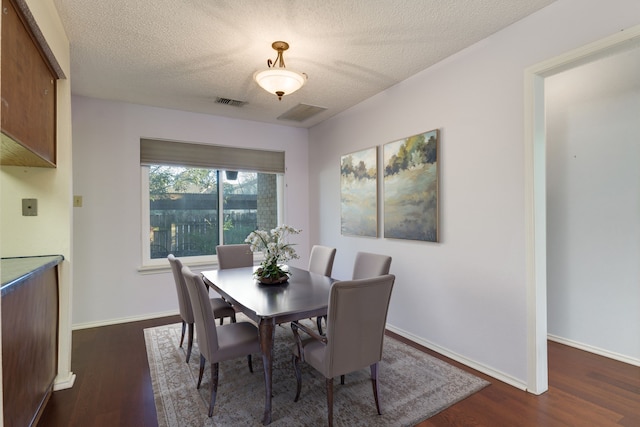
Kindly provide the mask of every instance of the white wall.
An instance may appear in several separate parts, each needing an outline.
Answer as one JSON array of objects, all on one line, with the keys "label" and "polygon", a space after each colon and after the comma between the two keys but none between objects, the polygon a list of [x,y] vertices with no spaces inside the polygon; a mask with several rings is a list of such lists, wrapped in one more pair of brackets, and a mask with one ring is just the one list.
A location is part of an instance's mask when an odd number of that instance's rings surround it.
[{"label": "white wall", "polygon": [[[397,276],[388,319],[394,329],[425,344],[458,358],[512,384],[525,388],[527,378],[524,177],[524,69],[530,66],[637,24],[640,13],[640,3],[634,0],[596,1],[560,0],[550,6],[310,130],[309,141],[310,168],[311,222],[320,243],[338,247],[334,275],[343,279],[350,275],[355,252],[361,250],[385,253],[393,256],[391,271]],[[340,234],[339,160],[341,155],[437,128],[441,130],[440,163],[440,243],[346,237]]]},{"label": "white wall", "polygon": [[307,147],[307,130],[217,117],[199,114],[79,97],[72,98],[74,150],[73,154],[74,174],[74,194],[83,196],[83,207],[74,208],[74,251],[75,255],[73,321],[74,327],[86,326],[177,312],[177,302],[172,276],[169,270],[154,274],[141,274],[138,270],[141,264],[141,200],[139,150],[139,139],[144,137],[254,148],[284,150],[286,163],[285,186],[285,222],[305,231],[296,239],[303,266],[309,246]]},{"label": "white wall", "polygon": [[[57,82],[57,168],[43,168],[4,166],[0,167],[0,203],[2,214],[0,220],[0,253],[2,257],[62,254],[66,259],[59,267],[59,302],[60,306],[59,329],[58,375],[54,387],[63,388],[73,383],[73,376],[71,372],[71,329],[70,316],[72,277],[72,212],[71,208],[72,166],[70,71],[70,58],[69,43],[52,0],[42,1],[28,0],[27,5],[52,52],[67,78]],[[22,217],[22,198],[34,198],[38,200],[38,215],[34,217]]]},{"label": "white wall", "polygon": [[[65,79],[57,82],[57,168],[48,168],[1,166],[0,171],[2,218],[0,231],[2,236],[1,253],[2,257],[59,254],[63,254],[66,258],[70,258],[71,232],[71,116],[70,83]],[[61,23],[51,2],[28,2],[31,11],[66,76],[69,77],[69,45]],[[38,215],[34,217],[22,216],[22,198],[38,198]]]},{"label": "white wall", "polygon": [[545,94],[547,117],[547,204],[548,331],[556,338],[585,347],[634,359],[640,364],[640,224],[640,119],[640,48],[635,48],[545,79]]}]

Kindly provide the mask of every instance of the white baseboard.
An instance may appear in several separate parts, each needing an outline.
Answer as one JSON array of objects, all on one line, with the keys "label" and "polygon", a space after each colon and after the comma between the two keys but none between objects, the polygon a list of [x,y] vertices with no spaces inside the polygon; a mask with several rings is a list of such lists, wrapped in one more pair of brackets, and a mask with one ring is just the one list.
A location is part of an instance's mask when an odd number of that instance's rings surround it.
[{"label": "white baseboard", "polygon": [[174,310],[165,312],[154,313],[137,316],[113,319],[103,320],[105,321],[92,322],[77,324],[72,325],[72,330],[77,330],[97,327],[106,326],[124,323],[146,320],[163,317],[178,315],[179,311]]},{"label": "white baseboard", "polygon": [[527,391],[527,387],[525,383],[511,376],[499,371],[462,356],[454,352],[423,339],[403,330],[387,324],[386,328],[390,331],[402,336],[416,343],[456,361],[505,383],[522,390]]},{"label": "white baseboard", "polygon": [[550,334],[546,337],[551,341],[552,341],[575,348],[595,354],[615,360],[625,363],[640,367],[640,359],[635,358],[610,351],[564,338]]},{"label": "white baseboard", "polygon": [[76,375],[72,373],[69,373],[69,377],[63,378],[56,377],[53,386],[53,391],[55,391],[72,388],[74,384],[76,377]]}]

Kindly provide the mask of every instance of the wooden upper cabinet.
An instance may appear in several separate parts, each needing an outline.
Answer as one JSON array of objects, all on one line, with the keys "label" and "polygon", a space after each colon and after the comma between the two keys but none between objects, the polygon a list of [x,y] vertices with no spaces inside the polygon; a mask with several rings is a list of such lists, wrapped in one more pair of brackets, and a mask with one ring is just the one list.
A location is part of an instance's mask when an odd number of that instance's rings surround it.
[{"label": "wooden upper cabinet", "polygon": [[56,167],[56,74],[28,24],[27,18],[12,0],[2,0],[2,9],[1,84],[0,88],[1,100],[1,125],[2,133],[1,164],[6,165],[50,167]]}]

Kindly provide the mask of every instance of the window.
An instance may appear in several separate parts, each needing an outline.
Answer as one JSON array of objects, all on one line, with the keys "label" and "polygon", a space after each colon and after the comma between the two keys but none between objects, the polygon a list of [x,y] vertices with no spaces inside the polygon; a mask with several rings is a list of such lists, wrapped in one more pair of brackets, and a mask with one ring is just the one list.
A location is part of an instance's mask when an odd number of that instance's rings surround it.
[{"label": "window", "polygon": [[[188,258],[190,263],[211,263],[215,256],[217,244],[243,243],[247,235],[257,228],[270,230],[281,223],[282,208],[283,173],[237,170],[215,167],[202,167],[202,156],[196,155],[200,160],[198,165],[193,165],[188,160],[181,166],[173,155],[171,164],[161,158],[154,157],[155,162],[143,162],[144,155],[149,156],[150,146],[157,150],[156,140],[145,145],[141,139],[142,221],[143,239],[142,267],[167,266],[166,257],[170,252],[180,258]],[[193,144],[170,142],[180,146],[183,154],[185,149],[193,148]],[[232,149],[237,154],[243,154],[243,149]],[[196,146],[215,150],[217,146]],[[218,165],[222,162],[218,157],[214,163]]]}]

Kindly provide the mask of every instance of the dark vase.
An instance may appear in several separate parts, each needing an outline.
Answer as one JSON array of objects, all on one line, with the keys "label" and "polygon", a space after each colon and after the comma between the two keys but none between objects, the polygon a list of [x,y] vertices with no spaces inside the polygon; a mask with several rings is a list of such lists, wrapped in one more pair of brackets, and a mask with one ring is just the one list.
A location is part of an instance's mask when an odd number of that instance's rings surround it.
[{"label": "dark vase", "polygon": [[267,285],[282,284],[287,282],[289,278],[286,274],[278,278],[274,278],[258,277],[258,281],[262,284]]},{"label": "dark vase", "polygon": [[[272,273],[268,275],[268,277],[263,276],[263,267],[260,267],[256,270],[255,275],[258,281],[263,284],[267,285],[280,284],[285,283],[289,279],[289,275],[274,264],[269,264],[270,268],[267,269]],[[277,269],[277,275],[276,273],[275,269]]]}]

